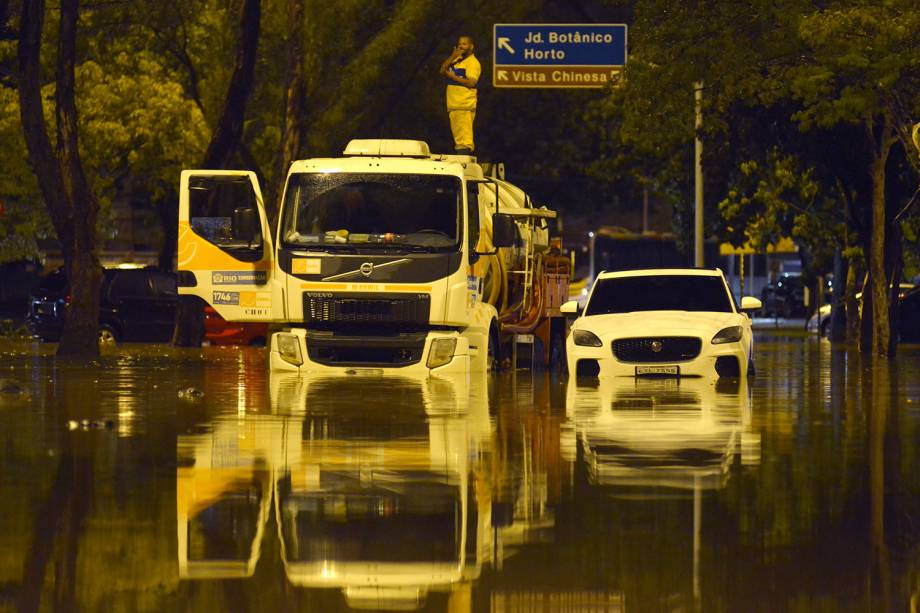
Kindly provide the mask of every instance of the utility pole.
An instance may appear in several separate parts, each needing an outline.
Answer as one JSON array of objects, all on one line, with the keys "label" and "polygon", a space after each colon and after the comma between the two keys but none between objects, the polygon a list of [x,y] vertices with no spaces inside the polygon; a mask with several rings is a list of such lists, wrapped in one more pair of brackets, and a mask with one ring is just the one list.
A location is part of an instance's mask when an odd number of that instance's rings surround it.
[{"label": "utility pole", "polygon": [[703,232],[703,186],[702,163],[703,144],[701,139],[702,119],[702,91],[703,85],[702,81],[698,81],[694,84],[695,94],[695,204],[694,227],[694,266],[699,267],[705,266],[703,243],[704,239]]}]

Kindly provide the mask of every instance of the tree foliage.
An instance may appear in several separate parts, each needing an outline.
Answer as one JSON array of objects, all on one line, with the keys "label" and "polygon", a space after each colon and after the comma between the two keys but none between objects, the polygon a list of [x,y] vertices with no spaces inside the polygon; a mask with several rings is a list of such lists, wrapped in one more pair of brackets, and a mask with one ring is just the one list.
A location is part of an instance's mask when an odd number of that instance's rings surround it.
[{"label": "tree foliage", "polygon": [[[892,178],[892,164],[900,164],[909,129],[920,113],[920,62],[920,16],[910,0],[874,2],[786,0],[745,2],[670,3],[663,0],[638,0],[632,4],[636,21],[630,35],[631,54],[622,89],[611,93],[599,111],[615,125],[620,138],[613,143],[626,149],[606,158],[647,159],[659,162],[659,169],[676,183],[688,185],[688,164],[666,165],[671,154],[686,159],[686,143],[692,139],[692,87],[698,80],[704,84],[704,139],[708,229],[738,242],[749,236],[765,239],[789,232],[814,253],[835,243],[844,247],[855,237],[868,257],[873,300],[871,352],[882,355],[888,351],[887,287],[891,272],[890,237],[894,201],[902,201],[902,181]],[[677,192],[676,211],[688,205],[687,189]]]}]

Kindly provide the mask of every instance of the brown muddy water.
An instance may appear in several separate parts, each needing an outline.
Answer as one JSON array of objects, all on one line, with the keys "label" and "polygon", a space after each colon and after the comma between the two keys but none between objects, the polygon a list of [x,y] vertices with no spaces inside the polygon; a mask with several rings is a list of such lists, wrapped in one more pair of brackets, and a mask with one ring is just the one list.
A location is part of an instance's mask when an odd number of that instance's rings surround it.
[{"label": "brown muddy water", "polygon": [[52,345],[0,340],[0,611],[338,611],[356,609],[517,612],[532,611],[918,611],[920,599],[920,347],[903,347],[897,360],[876,367],[820,339],[761,333],[755,351],[758,373],[749,383],[716,385],[696,380],[617,381],[585,384],[523,371],[456,380],[381,378],[372,373],[335,377],[268,376],[262,350],[213,348],[191,351],[139,344],[110,348],[94,363],[68,364],[54,360]]}]

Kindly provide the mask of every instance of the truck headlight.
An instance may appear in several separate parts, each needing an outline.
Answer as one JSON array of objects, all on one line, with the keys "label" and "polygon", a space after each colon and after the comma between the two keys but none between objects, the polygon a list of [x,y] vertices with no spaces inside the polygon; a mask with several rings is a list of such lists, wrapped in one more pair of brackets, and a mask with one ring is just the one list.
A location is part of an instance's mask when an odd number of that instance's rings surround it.
[{"label": "truck headlight", "polygon": [[733,326],[727,327],[721,330],[712,338],[711,343],[714,344],[722,344],[740,341],[742,336],[742,326]]},{"label": "truck headlight", "polygon": [[572,332],[575,345],[595,347],[601,347],[603,342],[593,333],[589,331],[576,329]]},{"label": "truck headlight", "polygon": [[279,333],[276,336],[278,349],[280,357],[285,361],[293,365],[298,366],[303,365],[303,358],[300,349],[300,345],[297,336],[291,334]]},{"label": "truck headlight", "polygon": [[426,365],[429,368],[436,368],[444,365],[450,362],[455,352],[457,342],[457,338],[439,338],[432,341]]}]

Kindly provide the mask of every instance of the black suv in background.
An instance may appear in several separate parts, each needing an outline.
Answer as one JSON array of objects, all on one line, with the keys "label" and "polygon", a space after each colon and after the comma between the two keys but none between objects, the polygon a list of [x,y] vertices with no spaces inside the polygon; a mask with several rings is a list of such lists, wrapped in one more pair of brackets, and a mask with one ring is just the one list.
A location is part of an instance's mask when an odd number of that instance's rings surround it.
[{"label": "black suv in background", "polygon": [[[152,268],[137,269],[105,269],[101,286],[100,305],[100,340],[107,342],[137,341],[166,342],[170,340],[173,331],[177,296],[175,274]],[[57,270],[46,276],[31,292],[27,322],[30,333],[47,341],[59,341],[70,300],[70,288],[63,270]]]},{"label": "black suv in background", "polygon": [[801,275],[784,273],[763,288],[761,295],[762,309],[762,317],[780,317],[784,318],[803,317],[808,313],[804,298],[805,294],[805,285]]}]

